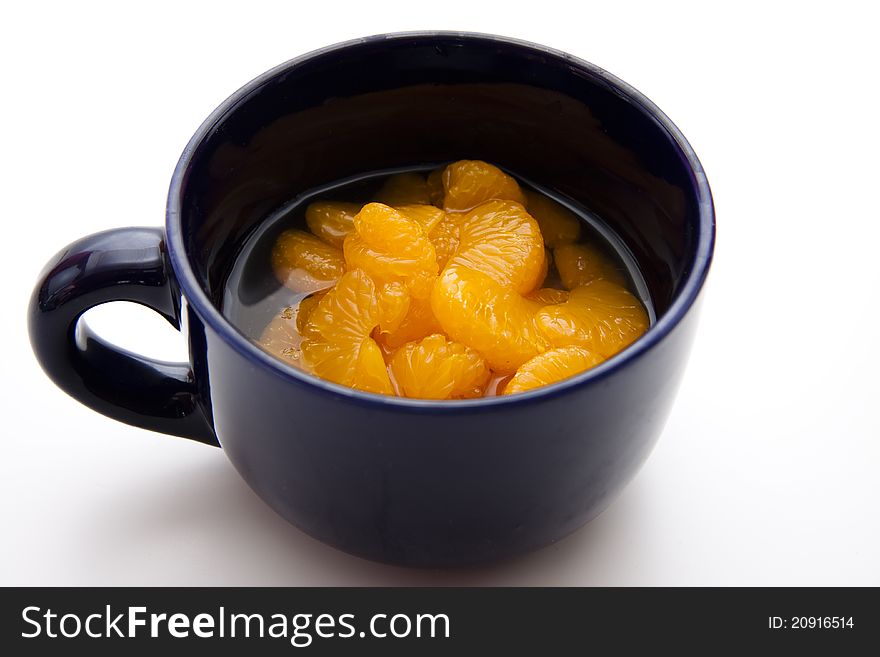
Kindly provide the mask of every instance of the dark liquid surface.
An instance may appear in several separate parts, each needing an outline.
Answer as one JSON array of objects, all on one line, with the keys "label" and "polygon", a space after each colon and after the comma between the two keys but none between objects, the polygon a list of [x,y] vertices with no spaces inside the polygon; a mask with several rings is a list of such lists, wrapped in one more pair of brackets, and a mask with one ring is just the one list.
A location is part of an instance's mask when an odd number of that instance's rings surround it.
[{"label": "dark liquid surface", "polygon": [[[368,202],[388,176],[406,171],[428,172],[438,165],[423,166],[373,172],[311,190],[293,199],[261,222],[242,244],[226,279],[221,310],[225,317],[250,340],[258,341],[268,323],[286,307],[295,305],[308,294],[296,293],[280,284],[274,274],[270,264],[271,249],[280,233],[290,228],[306,230],[305,211],[309,204],[316,201]],[[587,242],[599,246],[627,275],[629,288],[645,306],[652,325],[656,317],[647,286],[635,260],[621,239],[596,215],[541,186],[519,176],[514,172],[508,172],[516,178],[522,187],[532,189],[560,203],[576,214],[583,223],[580,242]],[[541,287],[563,288],[557,277],[552,273]]]}]

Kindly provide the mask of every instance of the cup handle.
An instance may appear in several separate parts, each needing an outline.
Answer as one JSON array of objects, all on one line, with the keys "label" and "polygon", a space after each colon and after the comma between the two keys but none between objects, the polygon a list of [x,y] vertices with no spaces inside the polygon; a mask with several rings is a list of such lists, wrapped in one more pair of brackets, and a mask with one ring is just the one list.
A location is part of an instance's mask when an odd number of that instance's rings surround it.
[{"label": "cup handle", "polygon": [[134,426],[187,438],[219,447],[214,430],[202,409],[190,364],[164,362],[132,353],[104,341],[78,319],[90,308],[109,301],[128,301],[142,304],[158,312],[176,328],[180,330],[180,298],[175,279],[166,259],[163,229],[128,227],[97,233],[74,242],[58,253],[46,266],[31,297],[28,317],[30,341],[41,366],[56,385],[83,404],[105,415]]}]

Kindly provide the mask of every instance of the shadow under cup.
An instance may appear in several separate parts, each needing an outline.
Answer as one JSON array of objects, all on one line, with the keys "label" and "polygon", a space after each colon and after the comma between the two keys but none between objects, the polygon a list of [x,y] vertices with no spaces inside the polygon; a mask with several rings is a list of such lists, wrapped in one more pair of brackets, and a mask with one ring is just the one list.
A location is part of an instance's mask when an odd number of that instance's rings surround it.
[{"label": "shadow under cup", "polygon": [[[366,39],[313,53],[271,71],[231,98],[200,130],[180,162],[169,201],[169,229],[174,270],[176,239],[191,271],[177,273],[188,308],[193,370],[222,446],[245,479],[279,513],[314,536],[347,551],[378,560],[417,565],[461,564],[509,556],[553,542],[595,517],[636,472],[661,431],[686,360],[695,321],[692,309],[708,266],[714,222],[708,188],[700,165],[677,129],[644,97],[599,69],[558,52],[514,41],[473,35],[425,34]],[[635,346],[585,376],[521,398],[445,404],[384,400],[310,380],[254,348],[230,345],[245,340],[190,297],[203,296],[218,308],[232,262],[246,237],[279,206],[314,188],[366,172],[462,159],[484,159],[573,200],[599,217],[624,243],[640,267],[659,321]]]}]

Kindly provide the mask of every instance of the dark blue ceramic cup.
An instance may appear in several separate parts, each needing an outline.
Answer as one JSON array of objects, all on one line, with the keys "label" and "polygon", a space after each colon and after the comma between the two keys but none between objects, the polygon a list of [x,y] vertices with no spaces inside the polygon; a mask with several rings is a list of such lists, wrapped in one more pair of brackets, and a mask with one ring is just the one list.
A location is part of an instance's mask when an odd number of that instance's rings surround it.
[{"label": "dark blue ceramic cup", "polygon": [[[683,371],[696,325],[696,308],[713,252],[714,218],[710,190],[702,167],[681,133],[658,108],[633,88],[591,64],[555,50],[505,38],[461,33],[416,33],[373,37],[337,45],[296,58],[255,79],[224,102],[200,127],[182,155],[171,182],[165,228],[118,228],[73,242],[50,261],[36,287],[29,310],[30,339],[42,367],[62,389],[91,408],[129,424],[222,447],[245,480],[277,512],[309,534],[340,549],[372,559],[411,565],[452,565],[497,559],[547,545],[574,531],[601,512],[640,468],[662,429]],[[225,320],[218,309],[229,267],[243,239],[272,211],[308,189],[363,172],[466,158],[484,159],[544,185],[593,211],[619,236],[639,264],[658,315],[657,323],[630,348],[590,371],[551,386],[511,397],[435,402],[374,396],[310,377],[262,351]],[[152,307],[187,336],[191,362],[164,364],[102,342],[79,318],[87,308],[112,300],[134,301]]]}]

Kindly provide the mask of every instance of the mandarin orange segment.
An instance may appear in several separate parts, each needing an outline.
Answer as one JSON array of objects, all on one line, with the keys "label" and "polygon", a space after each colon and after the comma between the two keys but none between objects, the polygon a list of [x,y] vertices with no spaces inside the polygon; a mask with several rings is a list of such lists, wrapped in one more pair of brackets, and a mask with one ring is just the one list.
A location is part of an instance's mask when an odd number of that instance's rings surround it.
[{"label": "mandarin orange segment", "polygon": [[296,326],[296,309],[292,306],[286,307],[267,324],[257,342],[264,350],[285,361],[294,364],[298,364],[301,356],[299,348],[300,336]]},{"label": "mandarin orange segment", "polygon": [[486,274],[500,285],[512,288],[523,295],[536,288],[546,273],[545,253],[541,233],[537,223],[519,202],[493,200],[484,203],[465,215],[459,227],[459,245],[447,266],[466,267]]},{"label": "mandarin orange segment", "polygon": [[560,304],[568,300],[569,296],[569,291],[552,288],[540,288],[526,295],[527,299],[537,302],[542,306]]},{"label": "mandarin orange segment", "polygon": [[371,338],[365,338],[362,343],[358,355],[356,369],[356,380],[352,387],[377,394],[394,395],[394,391],[383,355],[382,351],[378,344]]},{"label": "mandarin orange segment", "polygon": [[398,205],[394,208],[407,217],[416,221],[421,225],[426,235],[430,234],[437,225],[446,215],[444,211],[432,205],[418,204],[410,204],[408,205]]},{"label": "mandarin orange segment", "polygon": [[301,346],[304,364],[311,372],[324,379],[365,391],[386,394],[394,394],[380,348],[370,336],[373,329],[380,323],[380,311],[375,284],[365,272],[355,269],[343,275],[335,287],[326,294],[311,312],[306,323],[306,331],[313,336],[303,341]]},{"label": "mandarin orange segment", "polygon": [[552,261],[552,252],[548,249],[545,248],[540,270],[538,275],[535,279],[535,283],[529,291],[529,294],[545,286],[548,277],[550,264]]},{"label": "mandarin orange segment", "polygon": [[444,213],[444,216],[437,224],[429,234],[429,238],[434,248],[439,269],[442,270],[454,254],[458,247],[460,239],[460,226],[463,215],[456,213]]},{"label": "mandarin orange segment", "polygon": [[303,361],[309,372],[329,381],[367,392],[390,395],[394,393],[381,350],[376,342],[370,338],[365,338],[355,342],[304,341],[302,347]]},{"label": "mandarin orange segment", "polygon": [[401,323],[396,329],[381,333],[377,337],[378,342],[390,351],[397,349],[407,342],[419,340],[429,335],[443,331],[431,308],[429,299],[410,299],[408,310]]},{"label": "mandarin orange segment", "polygon": [[504,388],[503,394],[507,395],[522,392],[553,383],[580,373],[603,362],[604,358],[598,354],[579,346],[569,346],[549,350],[536,356],[522,365]]},{"label": "mandarin orange segment", "polygon": [[374,200],[390,206],[417,204],[431,204],[431,199],[426,178],[423,174],[409,172],[392,175],[388,178],[377,193]]},{"label": "mandarin orange segment", "polygon": [[307,207],[305,216],[308,227],[312,233],[326,243],[341,249],[345,238],[354,229],[354,216],[361,210],[362,204],[339,202],[313,202]]},{"label": "mandarin orange segment", "polygon": [[445,167],[440,167],[430,172],[427,178],[427,186],[430,203],[439,208],[444,208],[444,203],[445,192],[443,184],[443,174]]},{"label": "mandarin orange segment", "polygon": [[355,231],[346,238],[343,249],[346,264],[350,269],[361,268],[380,285],[396,281],[403,283],[414,298],[427,298],[438,272],[435,251],[420,223],[389,206],[379,203],[368,203],[354,218]]},{"label": "mandarin orange segment", "polygon": [[626,278],[621,270],[597,247],[591,244],[580,243],[578,244],[563,244],[554,249],[554,262],[563,284],[567,289],[571,290],[579,286],[588,284],[595,280],[604,279],[622,286],[626,284]]},{"label": "mandarin orange segment", "polygon": [[489,200],[507,200],[526,205],[527,201],[515,179],[505,173],[495,166],[479,160],[461,160],[447,166],[443,172],[442,177],[444,192],[444,209],[448,211],[468,211]]},{"label": "mandarin orange segment", "polygon": [[379,309],[376,286],[370,277],[363,270],[352,270],[343,275],[335,287],[326,293],[309,315],[306,330],[313,331],[327,341],[357,340],[369,334],[379,324]]},{"label": "mandarin orange segment", "polygon": [[464,345],[447,340],[443,335],[432,334],[417,342],[409,342],[394,353],[390,363],[391,371],[398,389],[403,396],[424,399],[448,399],[479,395],[489,378],[490,373],[483,358],[474,350]]},{"label": "mandarin orange segment", "polygon": [[298,333],[304,338],[311,337],[315,337],[315,334],[311,333],[308,327],[308,321],[311,314],[317,307],[320,301],[326,294],[326,292],[318,292],[307,297],[301,300],[296,309],[295,325]]},{"label": "mandarin orange segment", "polygon": [[541,194],[527,189],[524,193],[528,202],[528,209],[539,225],[546,246],[552,248],[562,244],[575,242],[580,238],[581,223],[575,214],[559,203]]},{"label": "mandarin orange segment", "polygon": [[300,347],[302,339],[308,335],[305,331],[306,324],[309,316],[323,296],[323,291],[303,298],[296,304],[284,308],[266,326],[257,342],[265,350],[280,358],[297,366],[301,366],[301,352]]},{"label": "mandarin orange segment", "polygon": [[296,292],[311,292],[327,288],[333,285],[345,271],[345,262],[342,251],[301,230],[291,229],[283,232],[276,241],[271,252],[271,262],[276,278],[287,287]]},{"label": "mandarin orange segment", "polygon": [[536,322],[542,334],[555,346],[577,345],[588,349],[608,358],[631,344],[648,329],[649,319],[642,303],[625,288],[607,280],[599,279],[587,285],[577,287],[571,291],[569,298],[565,303],[545,307],[537,313]]},{"label": "mandarin orange segment", "polygon": [[455,341],[468,345],[479,352],[495,372],[510,372],[548,347],[548,342],[537,329],[534,316],[540,308],[539,303],[525,299],[512,289],[501,285],[485,274],[465,267],[451,264],[446,267],[435,285],[431,298],[431,307],[444,332]]},{"label": "mandarin orange segment", "polygon": [[382,286],[378,293],[379,321],[379,328],[382,333],[390,333],[398,330],[407,315],[411,301],[410,295],[402,283],[395,281]]}]

